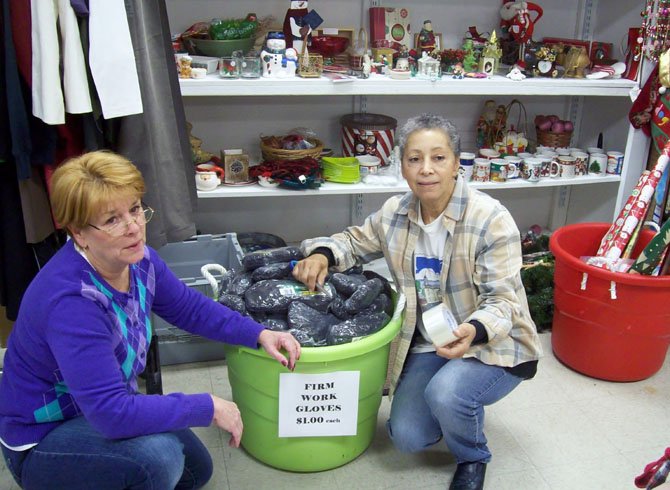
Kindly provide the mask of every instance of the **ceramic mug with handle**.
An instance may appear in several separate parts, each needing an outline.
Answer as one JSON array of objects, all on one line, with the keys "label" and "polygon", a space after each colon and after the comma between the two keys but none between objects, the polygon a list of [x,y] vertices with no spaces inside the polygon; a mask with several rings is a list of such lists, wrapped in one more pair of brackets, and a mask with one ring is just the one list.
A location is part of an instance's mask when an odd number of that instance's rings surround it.
[{"label": "ceramic mug with handle", "polygon": [[556,178],[567,179],[574,178],[576,174],[576,160],[574,157],[566,155],[559,156],[557,161],[553,161],[551,169],[551,177]]},{"label": "ceramic mug with handle", "polygon": [[522,167],[523,161],[521,157],[511,155],[509,156],[505,156],[504,159],[507,163],[507,180],[516,179],[520,178],[520,174]]},{"label": "ceramic mug with handle", "polygon": [[489,181],[490,175],[491,160],[484,158],[475,158],[474,163],[472,180],[476,182],[485,182]]},{"label": "ceramic mug with handle", "polygon": [[201,191],[210,191],[215,189],[221,184],[221,180],[216,172],[202,171],[200,172],[196,172],[195,176],[196,188]]},{"label": "ceramic mug with handle", "polygon": [[525,160],[524,165],[522,176],[524,180],[531,182],[536,182],[540,180],[543,163],[542,159],[531,157]]}]

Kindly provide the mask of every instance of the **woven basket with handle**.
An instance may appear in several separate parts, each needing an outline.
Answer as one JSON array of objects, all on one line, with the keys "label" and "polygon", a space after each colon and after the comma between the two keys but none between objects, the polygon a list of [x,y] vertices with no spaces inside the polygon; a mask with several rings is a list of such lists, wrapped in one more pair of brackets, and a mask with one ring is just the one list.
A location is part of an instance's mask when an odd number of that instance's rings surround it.
[{"label": "woven basket with handle", "polygon": [[542,131],[536,128],[537,140],[538,145],[551,147],[558,148],[566,148],[570,146],[570,142],[572,134],[572,131],[568,132],[558,133],[547,131]]},{"label": "woven basket with handle", "polygon": [[307,139],[316,146],[314,148],[306,149],[290,150],[279,148],[275,148],[268,145],[262,136],[260,146],[264,162],[265,161],[288,160],[298,160],[304,158],[310,157],[315,159],[319,158],[324,147],[323,141],[316,139]]},{"label": "woven basket with handle", "polygon": [[364,54],[367,53],[368,48],[367,33],[365,29],[361,27],[358,32],[358,36],[354,44],[354,48],[352,53],[349,59],[351,68],[355,70],[362,70],[363,66],[363,62]]}]

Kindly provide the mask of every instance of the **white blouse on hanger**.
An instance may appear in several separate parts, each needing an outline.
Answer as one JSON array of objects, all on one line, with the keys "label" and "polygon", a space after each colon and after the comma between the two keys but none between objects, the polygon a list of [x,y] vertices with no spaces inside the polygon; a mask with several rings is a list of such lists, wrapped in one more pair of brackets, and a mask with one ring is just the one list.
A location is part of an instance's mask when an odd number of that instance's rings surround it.
[{"label": "white blouse on hanger", "polygon": [[[73,114],[92,112],[85,60],[76,16],[68,0],[31,0],[32,34],[32,89],[33,115],[52,125],[64,124],[66,111]],[[139,113],[143,111],[139,84],[124,2],[120,0],[89,0],[89,63],[95,87],[101,102],[103,115],[106,119]],[[63,72],[61,81],[60,65],[62,61]],[[56,23],[60,28],[60,40]]]}]

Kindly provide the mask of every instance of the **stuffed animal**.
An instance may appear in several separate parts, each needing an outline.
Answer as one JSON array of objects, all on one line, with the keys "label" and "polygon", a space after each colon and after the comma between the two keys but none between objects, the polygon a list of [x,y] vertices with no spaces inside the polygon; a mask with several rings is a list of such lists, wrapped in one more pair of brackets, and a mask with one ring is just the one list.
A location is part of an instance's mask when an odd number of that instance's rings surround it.
[{"label": "stuffed animal", "polygon": [[[537,22],[543,15],[543,9],[538,5],[532,2],[503,0],[503,5],[500,11],[502,21],[501,25],[509,34],[513,39],[522,44],[531,40],[534,31],[534,27]],[[530,12],[537,14],[534,18],[531,18]]]}]

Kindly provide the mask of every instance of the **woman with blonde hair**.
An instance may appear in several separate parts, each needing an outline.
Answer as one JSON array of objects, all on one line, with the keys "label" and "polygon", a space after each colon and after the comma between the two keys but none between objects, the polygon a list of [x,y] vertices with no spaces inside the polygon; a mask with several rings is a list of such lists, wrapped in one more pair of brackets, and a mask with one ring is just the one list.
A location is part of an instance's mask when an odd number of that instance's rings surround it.
[{"label": "woman with blonde hair", "polygon": [[214,425],[231,433],[229,445],[238,447],[243,429],[238,406],[211,393],[190,394],[144,395],[138,391],[137,376],[143,371],[152,334],[150,317],[152,312],[183,329],[219,341],[256,348],[260,346],[291,370],[300,354],[300,345],[290,334],[273,332],[187,287],[169,269],[156,252],[145,244],[145,228],[155,211],[143,204],[144,182],[138,169],[123,156],[98,150],[67,161],[55,171],[52,181],[52,203],[55,220],[66,229],[71,238],[36,276],[24,295],[17,320],[9,339],[0,386],[0,447],[13,477],[22,488],[76,489],[200,488],[211,478],[213,462],[206,448],[190,428]]}]

